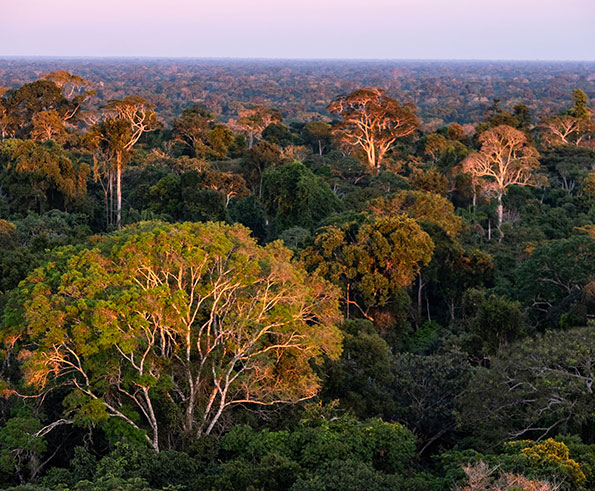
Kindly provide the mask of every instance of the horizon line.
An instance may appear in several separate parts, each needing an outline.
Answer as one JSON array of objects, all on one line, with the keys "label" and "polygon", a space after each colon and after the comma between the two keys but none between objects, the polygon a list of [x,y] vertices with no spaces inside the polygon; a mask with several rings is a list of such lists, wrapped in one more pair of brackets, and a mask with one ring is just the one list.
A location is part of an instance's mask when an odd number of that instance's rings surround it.
[{"label": "horizon line", "polygon": [[595,59],[591,60],[565,59],[533,59],[477,58],[362,58],[316,57],[311,58],[303,57],[247,57],[225,56],[176,56],[132,55],[10,55],[0,54],[0,60],[8,59],[13,60],[121,60],[167,60],[244,61],[260,62],[265,61],[291,61],[332,62],[473,62],[522,63],[595,63]]}]

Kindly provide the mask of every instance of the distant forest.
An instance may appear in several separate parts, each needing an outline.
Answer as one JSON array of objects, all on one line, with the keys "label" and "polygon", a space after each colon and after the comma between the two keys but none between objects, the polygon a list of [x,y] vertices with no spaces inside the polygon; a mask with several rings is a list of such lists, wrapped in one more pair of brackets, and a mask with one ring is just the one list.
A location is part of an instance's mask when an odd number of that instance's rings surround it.
[{"label": "distant forest", "polygon": [[330,121],[326,106],[337,94],[351,92],[361,87],[376,86],[386,89],[389,96],[417,106],[426,130],[435,130],[449,123],[470,124],[478,123],[494,99],[501,99],[505,110],[521,102],[529,107],[537,119],[556,114],[564,110],[574,88],[581,87],[591,99],[595,98],[595,62],[571,62],[383,61],[343,61],[323,60],[315,61],[184,59],[174,60],[142,59],[0,59],[0,87],[16,88],[45,74],[59,69],[75,73],[92,83],[97,92],[95,103],[124,97],[131,94],[142,96],[155,105],[158,115],[165,121],[179,115],[184,108],[192,104],[199,104],[219,116],[222,121],[237,115],[244,105],[257,104],[274,107],[280,110],[285,120],[307,122],[320,119],[321,115]]}]

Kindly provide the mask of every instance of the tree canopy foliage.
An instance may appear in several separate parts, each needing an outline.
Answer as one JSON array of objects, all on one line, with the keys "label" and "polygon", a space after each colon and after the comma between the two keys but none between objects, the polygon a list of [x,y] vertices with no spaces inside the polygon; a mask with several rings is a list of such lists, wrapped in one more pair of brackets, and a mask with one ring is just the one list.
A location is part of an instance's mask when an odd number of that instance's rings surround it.
[{"label": "tree canopy foliage", "polygon": [[590,64],[355,62],[116,61],[7,60],[0,75],[0,173],[0,487],[25,489],[388,490],[514,489],[595,490],[595,445],[592,359],[595,323],[595,160],[593,112],[594,81]]}]

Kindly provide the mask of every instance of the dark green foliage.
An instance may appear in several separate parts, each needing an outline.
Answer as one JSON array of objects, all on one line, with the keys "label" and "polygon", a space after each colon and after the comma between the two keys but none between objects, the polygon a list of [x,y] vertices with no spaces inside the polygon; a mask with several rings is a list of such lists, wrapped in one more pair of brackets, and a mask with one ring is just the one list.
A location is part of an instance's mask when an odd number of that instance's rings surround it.
[{"label": "dark green foliage", "polygon": [[586,443],[594,443],[593,424],[593,405],[591,385],[595,345],[594,326],[564,331],[550,332],[511,346],[492,361],[489,368],[479,369],[472,380],[464,402],[461,417],[462,424],[472,431],[479,446],[514,438],[541,438],[553,435],[557,432],[575,433],[580,435]]},{"label": "dark green foliage", "polygon": [[388,344],[380,335],[379,330],[368,320],[360,319],[356,320],[346,320],[342,327],[344,335],[342,357],[337,361],[328,361],[324,368],[326,379],[323,393],[323,397],[329,400],[337,399],[341,400],[341,405],[350,410],[359,417],[365,417],[373,415],[392,415],[394,410],[394,403],[388,392],[389,384],[393,381],[395,374],[391,369],[391,358]]},{"label": "dark green foliage", "polygon": [[225,196],[220,192],[210,189],[201,189],[202,175],[196,171],[189,171],[179,176],[170,174],[162,178],[153,186],[149,188],[145,205],[151,211],[159,216],[166,216],[175,221],[225,221],[227,217],[226,203]]},{"label": "dark green foliage", "polygon": [[281,123],[273,123],[266,127],[262,133],[262,139],[283,148],[289,145],[299,144],[300,142],[298,137],[290,132],[288,127]]},{"label": "dark green foliage", "polygon": [[470,363],[462,353],[447,353],[429,356],[404,353],[395,357],[391,367],[394,378],[391,389],[395,409],[391,418],[402,422],[415,433],[420,441],[420,452],[426,451],[431,445],[435,445],[439,442],[451,443],[454,439],[458,425],[456,416],[462,405],[461,398],[467,390],[471,371]]},{"label": "dark green foliage", "polygon": [[311,230],[332,213],[341,211],[341,202],[322,179],[314,175],[309,169],[299,162],[270,168],[264,173],[262,185],[263,204],[271,221],[271,236],[276,237],[286,229],[297,226]]},{"label": "dark green foliage", "polygon": [[471,289],[464,294],[463,303],[464,316],[463,320],[465,329],[468,335],[463,341],[464,348],[472,355],[480,358],[485,355],[494,354],[503,347],[518,339],[525,334],[525,320],[519,303],[493,294],[487,295],[483,290]]},{"label": "dark green foliage", "polygon": [[230,204],[229,209],[229,214],[232,221],[239,223],[249,228],[255,237],[262,241],[266,239],[267,235],[267,229],[266,216],[263,205],[255,195],[247,196],[249,197],[233,199]]},{"label": "dark green foliage", "polygon": [[67,152],[59,145],[51,141],[42,144],[29,140],[21,141],[17,140],[13,141],[0,142],[0,183],[7,198],[9,210],[13,213],[26,214],[29,210],[42,213],[54,208],[67,211],[83,207],[87,186],[87,181],[90,171],[89,167],[85,162],[78,164],[74,163]]},{"label": "dark green foliage", "polygon": [[564,239],[552,241],[536,248],[528,259],[518,270],[516,275],[517,295],[519,299],[523,299],[530,308],[533,316],[542,326],[555,328],[559,326],[563,315],[574,311],[577,317],[573,324],[578,325],[585,324],[587,319],[593,315],[593,306],[589,299],[594,293],[587,286],[594,280],[593,275],[595,268],[595,239],[587,234],[580,234]]}]

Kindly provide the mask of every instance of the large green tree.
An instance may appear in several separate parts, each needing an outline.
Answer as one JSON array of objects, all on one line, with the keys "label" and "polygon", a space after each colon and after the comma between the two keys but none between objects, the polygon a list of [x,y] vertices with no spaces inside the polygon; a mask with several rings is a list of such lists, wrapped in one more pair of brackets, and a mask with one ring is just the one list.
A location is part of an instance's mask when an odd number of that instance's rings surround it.
[{"label": "large green tree", "polygon": [[70,390],[65,400],[66,413],[62,422],[97,423],[114,417],[139,430],[146,431],[146,438],[157,451],[167,440],[162,428],[189,437],[211,433],[224,413],[239,404],[269,405],[306,399],[315,395],[320,385],[310,363],[325,353],[332,358],[339,356],[341,335],[335,324],[339,321],[337,296],[333,287],[290,262],[291,253],[277,242],[265,247],[258,246],[245,227],[215,223],[170,225],[157,222],[146,222],[97,241],[94,249],[59,249],[52,260],[29,276],[15,295],[4,322],[3,335],[4,348],[16,352],[23,363],[24,383],[30,393],[42,394],[57,388]]},{"label": "large green tree", "polygon": [[305,250],[302,256],[308,266],[341,287],[344,295],[343,300],[348,318],[351,310],[357,311],[366,318],[373,320],[371,309],[387,306],[398,298],[402,298],[402,288],[410,285],[422,265],[427,265],[430,261],[434,247],[432,240],[413,219],[399,216],[377,219],[364,224],[350,223],[339,226],[332,225],[323,229],[316,238],[313,246]]}]

